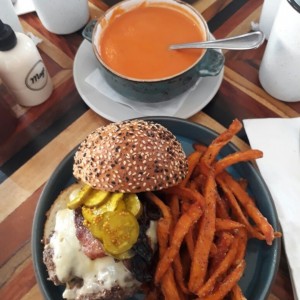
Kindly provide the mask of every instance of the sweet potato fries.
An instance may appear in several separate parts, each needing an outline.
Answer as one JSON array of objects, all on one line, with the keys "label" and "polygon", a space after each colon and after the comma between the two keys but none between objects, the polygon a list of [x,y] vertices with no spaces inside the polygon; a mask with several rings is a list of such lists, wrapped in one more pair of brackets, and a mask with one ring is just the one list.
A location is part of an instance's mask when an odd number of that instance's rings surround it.
[{"label": "sweet potato fries", "polygon": [[248,239],[253,238],[264,240],[270,246],[274,238],[280,236],[269,223],[256,206],[255,202],[247,192],[246,181],[234,178],[226,169],[234,164],[243,161],[250,161],[262,157],[262,152],[258,150],[249,150],[231,154],[218,160],[217,157],[222,149],[243,126],[238,120],[234,120],[227,130],[221,134],[207,146],[198,144],[194,146],[194,151],[188,156],[189,166],[189,171],[187,176],[181,184],[163,191],[155,195],[149,191],[146,196],[161,209],[162,215],[157,227],[159,251],[159,257],[154,280],[154,285],[146,296],[146,299],[163,299],[167,300],[180,299],[203,299],[207,300],[228,299],[245,299],[238,283],[245,269],[246,265],[244,258]]}]

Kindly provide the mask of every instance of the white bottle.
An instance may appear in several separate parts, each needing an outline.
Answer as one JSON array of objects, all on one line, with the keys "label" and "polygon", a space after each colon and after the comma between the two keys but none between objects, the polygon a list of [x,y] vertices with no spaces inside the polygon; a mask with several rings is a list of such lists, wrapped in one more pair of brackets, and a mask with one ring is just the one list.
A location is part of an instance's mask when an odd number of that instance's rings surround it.
[{"label": "white bottle", "polygon": [[15,101],[22,106],[34,106],[42,103],[49,98],[53,90],[52,82],[50,77],[39,52],[34,43],[27,35],[17,32],[16,34],[9,25],[5,24],[4,25],[0,19],[0,77],[9,90],[15,97]]},{"label": "white bottle", "polygon": [[283,0],[280,5],[277,15],[275,19],[259,71],[259,79],[262,86],[270,95],[280,100],[288,102],[295,102],[300,101],[300,35],[299,31],[300,25],[300,0]]},{"label": "white bottle", "polygon": [[259,21],[259,27],[261,31],[265,34],[266,39],[269,39],[270,34],[273,24],[275,18],[278,11],[279,6],[282,0],[264,0],[264,1]]}]

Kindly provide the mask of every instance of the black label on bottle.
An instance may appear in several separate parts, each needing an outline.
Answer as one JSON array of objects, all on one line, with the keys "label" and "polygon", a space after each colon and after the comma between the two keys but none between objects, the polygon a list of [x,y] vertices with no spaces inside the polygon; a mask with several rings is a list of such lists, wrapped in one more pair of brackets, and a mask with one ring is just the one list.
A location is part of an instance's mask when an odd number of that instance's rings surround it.
[{"label": "black label on bottle", "polygon": [[44,64],[42,60],[39,60],[31,69],[26,77],[25,82],[26,86],[31,90],[35,90],[35,91],[43,89],[46,86],[48,78],[48,74]]}]

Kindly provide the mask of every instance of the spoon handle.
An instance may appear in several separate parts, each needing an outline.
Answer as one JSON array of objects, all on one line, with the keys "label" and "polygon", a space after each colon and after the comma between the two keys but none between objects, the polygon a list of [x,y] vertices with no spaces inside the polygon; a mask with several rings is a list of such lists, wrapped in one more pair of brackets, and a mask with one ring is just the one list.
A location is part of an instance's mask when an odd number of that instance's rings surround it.
[{"label": "spoon handle", "polygon": [[241,50],[245,50],[257,48],[263,43],[265,36],[261,31],[257,31],[237,36],[223,39],[214,40],[203,42],[199,42],[180,44],[175,44],[170,46],[169,49],[174,50],[180,49],[195,48],[211,48],[218,49]]}]

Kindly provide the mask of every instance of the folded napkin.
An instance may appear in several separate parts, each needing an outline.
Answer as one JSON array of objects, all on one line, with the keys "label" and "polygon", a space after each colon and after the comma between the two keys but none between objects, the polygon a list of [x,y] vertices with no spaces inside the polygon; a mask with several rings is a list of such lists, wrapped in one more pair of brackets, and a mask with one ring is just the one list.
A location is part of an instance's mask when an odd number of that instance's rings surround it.
[{"label": "folded napkin", "polygon": [[300,118],[282,119],[270,118],[268,119],[252,119],[244,120],[244,125],[251,147],[262,150],[264,154],[263,158],[257,160],[257,164],[262,176],[266,183],[274,200],[283,234],[283,238],[293,284],[295,300],[300,297],[300,195]]},{"label": "folded napkin", "polygon": [[153,115],[160,116],[171,116],[175,115],[180,108],[191,92],[195,90],[201,80],[201,78],[197,81],[195,85],[186,92],[172,99],[172,101],[168,101],[153,103],[146,103],[130,100],[120,94],[111,88],[106,81],[101,72],[98,68],[91,73],[86,77],[85,81],[98,91],[101,94],[105,96],[113,101],[129,107],[133,110],[145,116],[149,116]]}]

